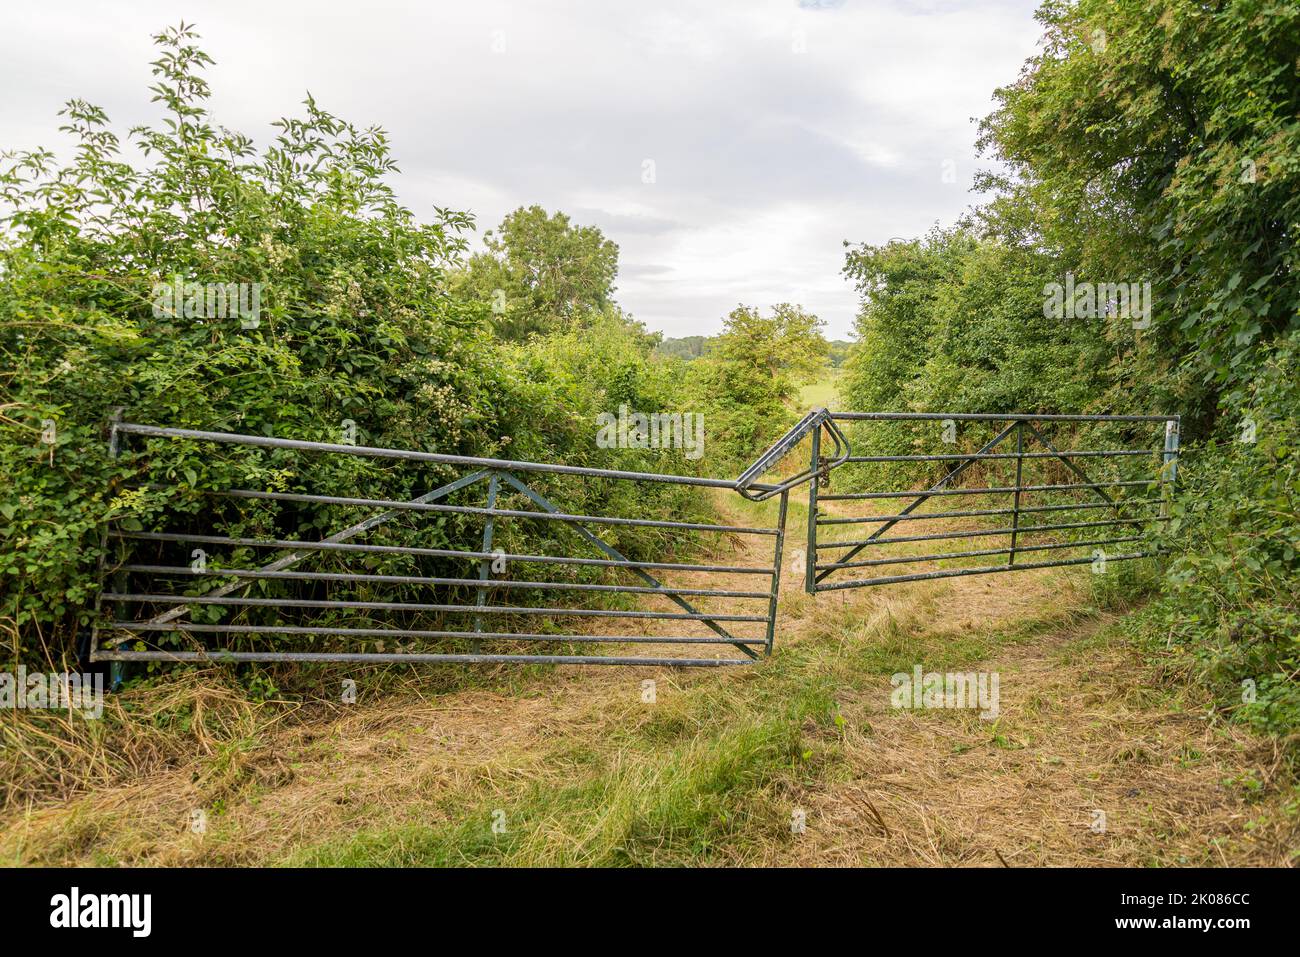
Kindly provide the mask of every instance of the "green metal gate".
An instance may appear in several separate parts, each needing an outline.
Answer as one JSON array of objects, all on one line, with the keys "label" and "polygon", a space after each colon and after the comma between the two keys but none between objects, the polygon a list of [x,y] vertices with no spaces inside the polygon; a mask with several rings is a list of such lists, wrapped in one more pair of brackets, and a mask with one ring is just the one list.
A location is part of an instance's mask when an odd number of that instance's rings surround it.
[{"label": "green metal gate", "polygon": [[[1153,525],[1167,520],[1166,507],[1177,474],[1178,416],[827,412],[828,419],[854,431],[849,440],[875,446],[867,429],[898,429],[901,422],[932,433],[903,437],[935,447],[933,431],[943,430],[948,444],[974,446],[969,450],[845,455],[832,481],[829,468],[810,487],[805,589],[813,592],[1050,567],[1104,563],[1150,557],[1146,544]],[[1093,437],[1123,439],[1118,447],[1058,448],[1051,433],[1058,428],[1114,433]],[[818,432],[813,434],[812,462],[822,461]],[[880,474],[883,466],[903,488],[889,488]],[[993,433],[958,437],[959,430]]]},{"label": "green metal gate", "polygon": [[[735,490],[733,481],[427,453],[115,422],[111,441],[114,449],[133,438],[297,452],[316,457],[356,456],[401,462],[403,466],[452,466],[466,474],[409,500],[342,497],[313,492],[241,488],[193,491],[214,515],[220,501],[276,503],[327,515],[343,512],[366,515],[317,540],[272,535],[235,537],[215,529],[188,531],[112,529],[105,538],[106,552],[117,556],[102,569],[101,616],[92,639],[92,661],[317,661],[616,664],[715,666],[747,663],[772,652],[788,490],[779,488],[779,515],[774,527],[671,521],[647,517],[566,513],[530,484],[539,475],[560,476],[569,482],[591,481]],[[597,531],[630,527],[660,529],[671,535],[696,534],[758,538],[770,543],[767,563],[739,565],[631,559]],[[374,535],[402,515],[426,520],[455,515],[481,521],[481,535],[470,548],[448,548],[374,543]],[[534,554],[493,548],[504,522],[562,526],[570,531],[564,552]],[[661,597],[672,610],[510,603],[497,597],[519,591],[535,594]],[[519,629],[492,623],[540,621],[551,623],[590,619],[631,624],[672,623],[670,633]],[[376,557],[400,556],[414,566],[410,574],[373,574],[365,565]],[[612,582],[565,581],[559,569],[599,568],[623,579]],[[258,641],[259,648],[211,648],[211,639],[228,642],[237,636]],[[617,648],[613,654],[554,652],[559,646]],[[416,593],[417,601],[373,597],[387,588]],[[358,650],[347,645],[394,641],[402,650]],[[675,585],[663,580],[681,574],[703,579],[702,585]],[[310,488],[313,469],[307,464],[292,480]],[[411,622],[432,617],[442,622],[437,628]],[[455,592],[473,592],[474,600],[455,601]],[[311,651],[301,646],[324,643],[330,648]],[[271,584],[278,594],[254,595]],[[502,507],[507,495],[520,507]]]},{"label": "green metal gate", "polygon": [[[296,458],[297,470],[274,469],[276,487],[185,489],[191,511],[209,524],[199,528],[110,529],[106,534],[91,661],[296,661],[520,663],[716,666],[748,663],[772,653],[789,496],[802,483],[810,488],[804,589],[814,592],[1149,557],[1151,529],[1164,520],[1177,470],[1178,416],[830,412],[813,410],[735,480],[613,470],[112,422],[110,444],[186,442]],[[574,483],[605,482],[715,490],[753,501],[779,500],[773,525],[673,521],[642,515],[578,514],[564,511],[536,486],[543,477]],[[354,457],[410,468],[461,472],[422,494],[403,498],[334,496],[310,489],[323,462]],[[620,528],[769,542],[762,563],[664,561],[654,554],[631,558],[612,540]],[[423,523],[452,519],[479,524],[464,548],[378,541],[385,530],[403,524],[418,541]],[[268,510],[259,535],[232,534],[222,516],[229,503],[260,503]],[[530,529],[556,547],[536,553],[498,548],[504,522]],[[760,481],[807,441],[808,467],[779,481]],[[854,455],[851,442],[873,450],[882,444],[870,429],[893,429],[890,437],[924,449]],[[583,631],[573,623],[592,619],[639,626],[633,631]],[[556,605],[542,598],[556,594],[604,598],[603,605]],[[1060,430],[1088,437],[1091,448],[1058,447]],[[375,561],[407,562],[401,574],[373,571]],[[309,527],[337,529],[311,538],[295,533],[307,515]],[[526,605],[499,600],[512,594],[544,596]],[[574,580],[595,569],[616,580]],[[651,599],[669,608],[618,607]],[[549,526],[568,530],[564,541],[541,530]]]}]

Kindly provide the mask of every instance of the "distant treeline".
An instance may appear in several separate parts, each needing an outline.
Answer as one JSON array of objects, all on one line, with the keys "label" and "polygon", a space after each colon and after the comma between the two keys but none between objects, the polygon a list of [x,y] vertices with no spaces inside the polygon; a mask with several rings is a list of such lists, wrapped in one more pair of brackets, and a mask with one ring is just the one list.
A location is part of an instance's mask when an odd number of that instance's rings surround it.
[{"label": "distant treeline", "polygon": [[[701,357],[713,349],[718,337],[694,336],[677,338],[665,337],[655,349],[658,354],[690,361]],[[833,368],[840,368],[848,357],[853,344],[846,340],[828,340],[828,364]]]}]

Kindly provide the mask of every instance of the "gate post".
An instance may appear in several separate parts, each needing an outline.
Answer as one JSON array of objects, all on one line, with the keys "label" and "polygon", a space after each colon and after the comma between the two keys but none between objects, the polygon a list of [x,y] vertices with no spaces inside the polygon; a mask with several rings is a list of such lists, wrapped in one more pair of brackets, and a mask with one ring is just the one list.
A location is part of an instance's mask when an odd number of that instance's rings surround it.
[{"label": "gate post", "polygon": [[[486,504],[489,510],[495,509],[500,482],[499,472],[494,471],[490,473]],[[487,514],[482,539],[482,552],[489,553],[492,549],[494,537],[494,515]],[[479,561],[478,579],[484,583],[488,580],[490,559],[484,558]],[[486,604],[486,586],[481,586],[477,588],[476,605],[483,608]],[[474,622],[474,633],[481,633],[483,629],[482,615],[476,615]],[[476,654],[480,653],[480,642],[476,639],[471,644],[472,652]]]},{"label": "gate post", "polygon": [[[1162,467],[1162,480],[1167,483],[1167,487],[1171,488],[1176,479],[1177,473],[1177,460],[1179,452],[1179,442],[1180,420],[1176,418],[1166,422],[1165,440]],[[1166,508],[1168,503],[1166,498]]]},{"label": "gate post", "polygon": [[816,593],[815,574],[817,540],[816,523],[818,511],[818,494],[820,454],[820,439],[821,429],[819,425],[811,434],[811,479],[809,483],[808,524],[808,536],[806,554],[805,590],[809,594]]},{"label": "gate post", "polygon": [[773,649],[778,602],[789,491],[784,489],[780,494],[777,533],[774,546],[774,559],[766,636],[766,655],[770,656]]},{"label": "gate post", "polygon": [[[101,534],[98,567],[98,583],[99,589],[94,606],[94,618],[87,657],[93,662],[99,643],[99,626],[103,609],[104,580],[106,576],[109,541],[109,523],[105,520]],[[125,406],[116,406],[111,409],[107,423],[108,435],[108,452],[110,459],[117,460],[120,454],[120,434],[117,427],[124,420]],[[125,677],[126,663],[121,661],[112,661],[109,667],[108,682],[111,693],[120,690]],[[125,572],[114,570],[115,592],[125,592]],[[118,546],[119,555],[116,565],[122,565],[121,546],[119,541]],[[117,645],[118,650],[125,648],[130,642],[122,642]],[[111,491],[115,479],[110,478],[109,487]]]},{"label": "gate post", "polygon": [[[1160,474],[1161,484],[1161,499],[1160,514],[1162,519],[1169,519],[1173,493],[1173,485],[1176,479],[1179,444],[1179,436],[1181,421],[1179,416],[1166,422],[1164,449]],[[1157,556],[1157,565],[1163,575],[1166,569],[1167,561],[1164,552],[1160,551]]]}]

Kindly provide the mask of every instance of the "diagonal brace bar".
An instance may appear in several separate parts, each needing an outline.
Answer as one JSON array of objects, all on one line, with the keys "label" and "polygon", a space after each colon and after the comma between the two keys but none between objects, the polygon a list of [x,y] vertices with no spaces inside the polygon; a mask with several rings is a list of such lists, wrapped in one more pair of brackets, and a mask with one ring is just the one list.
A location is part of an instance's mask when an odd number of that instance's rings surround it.
[{"label": "diagonal brace bar", "polygon": [[[1068,458],[1061,456],[1053,444],[1031,423],[1026,420],[1025,425],[1041,444],[1056,455],[1075,475],[1091,486],[1093,491],[1105,501],[1114,508],[1117,521],[1125,521],[1120,514],[1121,504],[1101,489],[1084,470]],[[1143,524],[1136,520],[1127,520],[1134,528],[1140,531],[1144,530]]]},{"label": "diagonal brace bar", "polygon": [[[330,544],[342,542],[364,533],[401,515],[402,511],[394,509],[373,516],[333,534],[322,541]],[[428,503],[475,483],[488,475],[488,470],[480,470],[422,495],[412,501],[417,504]],[[294,551],[263,566],[262,571],[279,571],[292,566],[316,553],[309,551]],[[150,623],[164,623],[182,617],[190,612],[190,605],[182,605],[149,619]],[[222,597],[248,585],[248,581],[236,581],[216,588],[203,594],[210,597]],[[213,571],[214,576],[220,576],[220,571]]]},{"label": "diagonal brace bar", "polygon": [[[898,513],[902,515],[909,514],[929,499],[931,494],[940,490],[972,465],[980,461],[979,456],[993,449],[1015,430],[1017,423],[1013,421],[975,453],[974,457],[966,459],[947,473],[943,478],[929,489],[927,493],[921,495]],[[899,521],[895,519],[884,524],[869,536],[867,542],[882,535]],[[848,561],[865,547],[865,543],[859,545],[839,559],[840,562]],[[814,554],[817,546],[814,531],[810,538],[808,551],[810,555]],[[815,582],[819,582],[832,573],[833,569],[827,569],[815,577]]]},{"label": "diagonal brace bar", "polygon": [[[547,499],[508,472],[502,472],[500,477],[543,509],[560,515],[561,510]],[[622,561],[628,561],[627,557],[594,534],[584,526],[575,522],[568,522],[582,538],[599,549],[611,558]],[[741,644],[737,638],[714,621],[705,619],[704,624],[721,636],[735,642],[735,646],[751,659],[760,657],[745,644]],[[632,572],[652,586],[658,588],[665,587],[658,580],[640,568],[629,568]],[[665,593],[673,602],[692,614],[702,614],[690,603],[679,596]]]}]

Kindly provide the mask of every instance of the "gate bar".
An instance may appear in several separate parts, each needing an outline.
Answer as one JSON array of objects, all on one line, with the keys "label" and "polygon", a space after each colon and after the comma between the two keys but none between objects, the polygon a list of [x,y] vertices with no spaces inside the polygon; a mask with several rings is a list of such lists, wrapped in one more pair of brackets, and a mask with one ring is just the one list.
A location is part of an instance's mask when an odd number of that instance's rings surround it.
[{"label": "gate bar", "polygon": [[[287,439],[274,437],[151,426],[137,423],[119,423],[115,427],[116,432],[164,438],[176,438],[263,447],[325,452],[366,457],[386,458],[493,469],[531,471],[602,478],[640,480],[735,490],[735,481],[678,475],[605,469],[511,460],[475,457],[397,449]],[[751,487],[766,490],[774,487],[755,483]]]},{"label": "gate bar", "polygon": [[[869,545],[997,536],[1010,534],[1015,530],[1011,528],[999,528],[937,533],[930,535],[906,536],[820,543],[815,544],[817,549],[823,549],[858,546],[858,550]],[[1019,526],[1019,534],[1024,535],[1041,532],[1080,528],[1104,527],[1133,524],[1133,520],[1125,519],[1117,519],[1097,522],[1061,523],[1049,525],[1031,526]],[[1154,517],[1146,521],[1169,521],[1169,517]]]},{"label": "gate bar", "polygon": [[[805,591],[810,594],[815,593],[816,553],[815,549],[817,520],[819,512],[819,481],[815,478],[809,484],[808,502],[807,533],[809,546],[805,553]],[[810,461],[813,469],[821,462],[820,445],[820,428],[812,433]]]},{"label": "gate bar", "polygon": [[101,660],[122,662],[137,661],[209,662],[216,663],[261,662],[446,663],[499,663],[648,666],[681,667],[714,667],[749,664],[749,660],[738,658],[672,658],[489,654],[383,653],[239,652],[218,651],[208,652],[185,652],[160,650],[156,652],[106,651],[101,654]]},{"label": "gate bar", "polygon": [[205,493],[220,497],[342,505],[352,505],[495,517],[536,518],[569,522],[587,522],[601,524],[751,534],[776,535],[775,529],[662,520],[637,519],[625,517],[576,515],[564,513],[448,505],[323,495],[318,494],[271,492],[238,489],[213,491]]},{"label": "gate bar", "polygon": [[[1092,563],[1095,559],[1090,557],[1043,562],[1035,562],[1012,565],[1003,564],[973,568],[955,569],[861,580],[843,581],[820,586],[821,590],[834,590],[871,585],[891,584],[1023,570],[1039,568],[1069,566]],[[1106,561],[1128,560],[1149,557],[1156,553],[1141,552],[1114,556],[1106,555]]]},{"label": "gate bar", "polygon": [[916,412],[894,413],[832,412],[831,418],[843,420],[875,420],[882,421],[921,420],[940,421],[948,419],[963,421],[1013,421],[1017,420],[1050,421],[1129,422],[1165,422],[1178,417],[1166,415],[1057,414],[1010,413],[1006,414],[962,413],[920,413]]},{"label": "gate bar", "polygon": [[[199,572],[184,566],[126,565],[122,571],[175,576],[194,575],[220,577],[227,575],[247,579],[353,582],[381,582],[399,584],[420,584],[468,587],[480,585],[481,580],[397,575],[371,575],[364,573],[280,573],[246,569],[209,569]],[[770,592],[664,587],[658,588],[630,585],[487,579],[486,584],[493,587],[550,590],[612,592],[639,594],[681,594],[699,597],[739,598],[764,599],[770,597]],[[137,595],[141,599],[216,604],[228,603],[220,596],[204,596],[172,595]],[[105,600],[127,600],[124,594],[104,592]]]},{"label": "gate bar", "polygon": [[338,626],[214,625],[171,623],[152,625],[145,623],[119,622],[122,631],[140,631],[182,634],[192,632],[196,633],[225,634],[314,635],[348,637],[486,638],[507,639],[518,638],[531,641],[586,641],[604,643],[632,642],[673,644],[682,643],[732,644],[737,643],[760,645],[766,643],[764,638],[675,637],[606,635],[589,636],[448,630],[350,627]]},{"label": "gate bar", "polygon": [[[972,517],[1010,515],[1015,512],[1015,508],[1003,508],[915,514],[835,517],[818,520],[818,525],[865,524],[889,520],[897,522]],[[1109,502],[1079,502],[1041,506],[1021,506],[1018,511],[1022,514],[1061,511],[1073,511],[1115,507]],[[1158,505],[1163,503],[1158,499],[1119,499],[1119,507],[1134,505]]]},{"label": "gate bar", "polygon": [[[767,622],[767,615],[716,615],[711,612],[691,611],[626,611],[622,609],[539,609],[535,607],[508,605],[437,605],[433,603],[373,602],[376,609],[394,611],[442,611],[449,615],[553,615],[557,618],[634,618],[674,619],[684,622]],[[230,598],[222,597],[215,600],[230,605],[251,605],[256,602],[268,602],[273,606],[289,609],[335,609],[353,607],[345,601],[310,598]],[[191,627],[189,622],[165,622],[159,624],[159,628],[167,628],[174,624],[183,629]],[[134,626],[129,622],[113,622],[113,629],[129,629]],[[157,631],[156,627],[145,631]]]},{"label": "gate bar", "polygon": [[[1016,486],[1003,486],[1003,487],[914,490],[889,492],[850,493],[826,496],[823,498],[838,500],[855,500],[897,498],[917,496],[974,495],[1003,494],[1015,492]],[[1152,479],[1147,480],[1109,481],[1094,483],[1053,484],[1024,486],[1019,491],[1052,491],[1076,489],[1095,490],[1102,487],[1125,487],[1148,486],[1158,484],[1169,484],[1164,480]]]},{"label": "gate bar", "polygon": [[[500,483],[500,472],[491,471],[486,502],[488,511],[495,512]],[[490,513],[485,520],[482,538],[482,551],[490,552],[493,544],[495,515]],[[478,568],[478,577],[481,582],[486,582],[489,578],[489,559],[481,559]],[[479,585],[476,594],[476,604],[481,607],[486,605],[487,595],[486,585]],[[476,616],[473,629],[477,633],[483,631],[483,624],[481,616]],[[481,649],[476,640],[470,649],[475,653],[479,653]]]},{"label": "gate bar", "polygon": [[[916,556],[905,556],[889,558],[843,562],[830,562],[817,565],[818,570],[828,568],[832,569],[864,567],[872,567],[893,564],[915,563],[953,558],[982,557],[1008,553],[1008,548],[993,548]],[[1142,535],[1111,539],[1031,545],[1018,545],[1017,552],[1043,551],[1129,543],[1143,540]]]},{"label": "gate bar", "polygon": [[[779,506],[779,514],[777,525],[779,531],[775,542],[773,567],[767,625],[765,654],[770,655],[773,649],[778,603],[780,579],[789,492],[787,488],[780,493]],[[815,477],[810,486],[816,486]]]},{"label": "gate bar", "polygon": [[[495,605],[380,602],[323,599],[310,599],[225,597],[213,599],[212,603],[255,607],[354,608],[381,610],[431,611],[452,614],[494,614],[624,618],[642,618],[684,620],[742,622],[767,622],[765,615],[738,615],[691,612],[674,612],[589,608],[559,608]],[[157,596],[129,595],[134,600],[152,599]],[[113,622],[114,628],[129,627],[131,622]],[[187,602],[190,596],[174,596],[180,601]],[[178,626],[189,627],[187,622],[175,622]],[[164,628],[172,623],[158,623]]]},{"label": "gate bar", "polygon": [[924,454],[851,456],[844,461],[852,463],[951,461],[958,461],[970,458],[976,458],[980,460],[1002,460],[1020,458],[1095,457],[1116,457],[1142,455],[1152,456],[1160,454],[1159,450],[1151,448],[1132,450],[1101,450],[1097,451],[1071,450],[1056,452],[1025,452],[1021,457],[1014,453],[944,453]]},{"label": "gate bar", "polygon": [[1009,555],[1007,565],[1015,565],[1016,550],[1021,512],[1022,474],[1024,455],[1024,433],[1025,423],[1021,421],[1016,424],[1016,456],[1015,489],[1012,511],[1012,528]]},{"label": "gate bar", "polygon": [[[340,543],[327,541],[271,540],[179,533],[126,532],[114,531],[113,538],[217,544],[240,546],[370,552],[452,558],[479,559],[495,557],[492,553],[476,551],[351,543]],[[753,566],[726,566],[684,563],[629,561],[560,556],[503,553],[500,557],[513,562],[587,565],[605,567],[635,567],[686,571],[772,575],[771,568]]]}]

